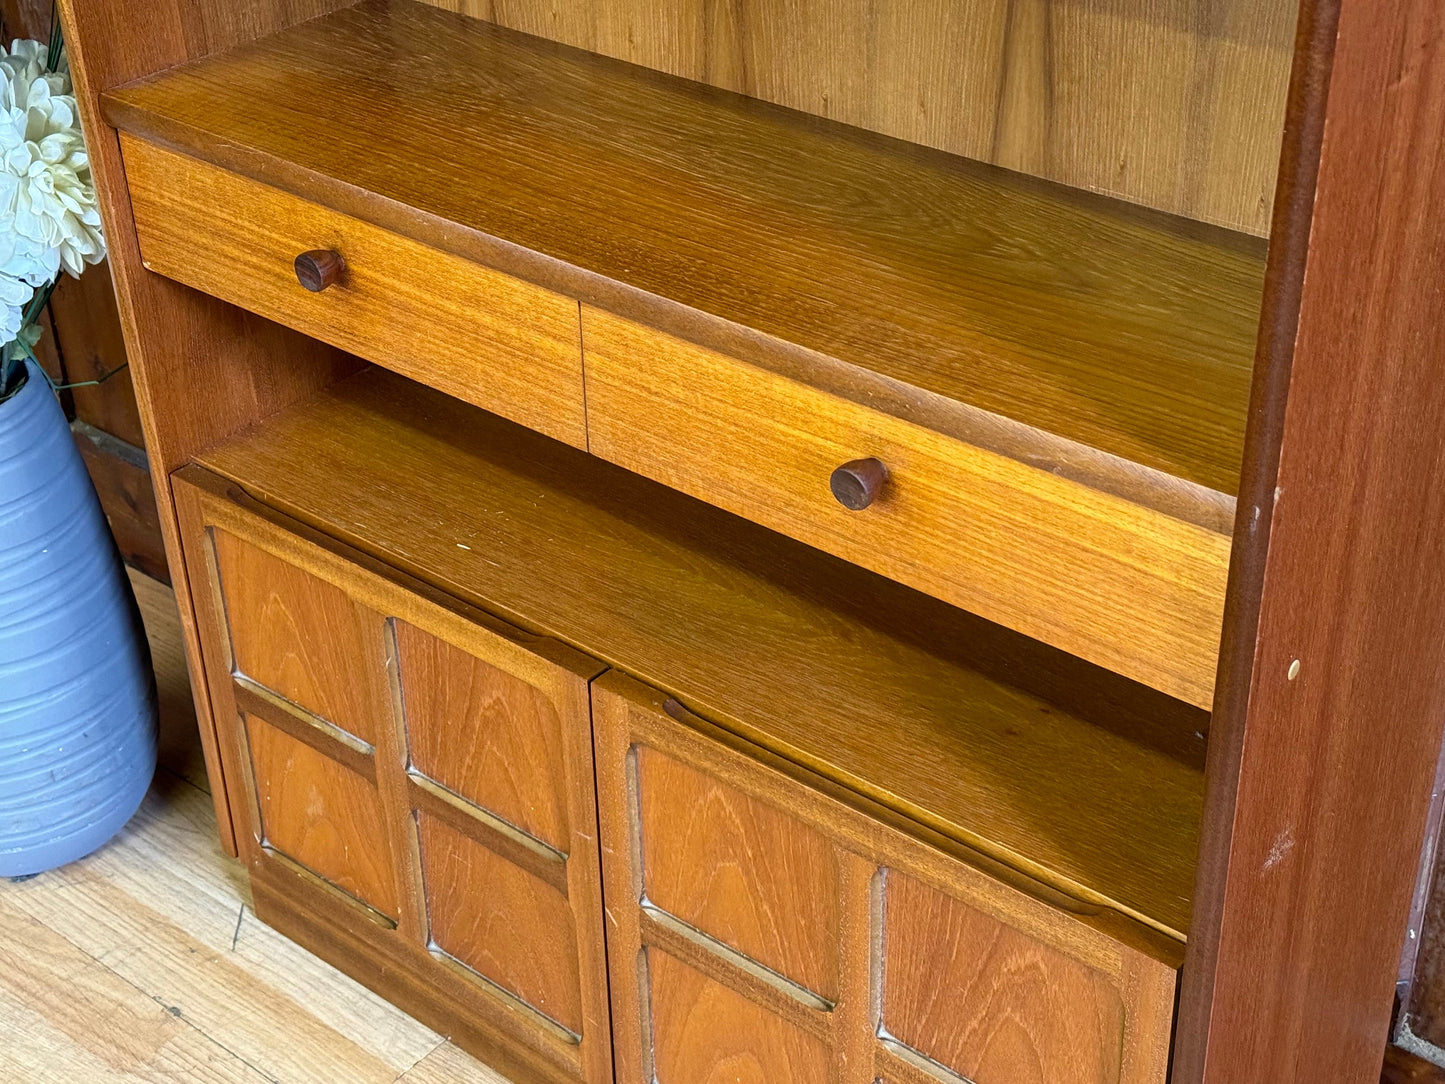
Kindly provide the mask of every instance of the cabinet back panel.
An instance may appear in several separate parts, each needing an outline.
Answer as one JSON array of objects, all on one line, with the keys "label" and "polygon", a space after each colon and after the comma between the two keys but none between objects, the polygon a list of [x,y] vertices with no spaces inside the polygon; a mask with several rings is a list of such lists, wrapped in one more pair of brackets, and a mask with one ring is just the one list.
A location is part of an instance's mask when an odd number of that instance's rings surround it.
[{"label": "cabinet back panel", "polygon": [[684,0],[663,5],[645,0],[426,0],[435,6],[900,138],[1172,212],[1262,235],[1268,234],[1296,17],[1296,0],[913,0],[906,4],[873,0],[801,0],[786,4],[757,0]]}]

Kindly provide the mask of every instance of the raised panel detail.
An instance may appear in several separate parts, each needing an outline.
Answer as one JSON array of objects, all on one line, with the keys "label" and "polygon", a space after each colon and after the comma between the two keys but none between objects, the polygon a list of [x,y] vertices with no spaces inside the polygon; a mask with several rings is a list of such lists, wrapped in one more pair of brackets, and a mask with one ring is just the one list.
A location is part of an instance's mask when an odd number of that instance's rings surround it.
[{"label": "raised panel detail", "polygon": [[823,1043],[799,1028],[657,949],[647,950],[655,1081],[659,1084],[822,1084],[828,1080],[828,1052]]},{"label": "raised panel detail", "polygon": [[[1145,930],[1038,894],[976,863],[977,855],[849,799],[845,792],[614,670],[593,680],[593,710],[617,1084],[826,1081],[837,1084],[1165,1084],[1180,948]],[[798,980],[820,961],[831,980],[804,991]]]},{"label": "raised panel detail", "polygon": [[357,664],[366,657],[362,613],[344,591],[224,531],[215,530],[213,536],[235,669],[254,681],[371,744],[376,742],[374,709],[369,705],[368,683],[358,679]]},{"label": "raised panel detail", "polygon": [[1110,977],[905,874],[888,871],[885,892],[883,1027],[890,1035],[976,1084],[1114,1084],[1120,1079],[1125,1007]]},{"label": "raised panel detail", "polygon": [[780,810],[732,788],[644,745],[636,750],[644,892],[651,903],[825,998],[836,997],[838,981],[838,870],[834,849],[820,834]]},{"label": "raised panel detail", "polygon": [[254,500],[233,484],[193,466],[172,479],[189,567],[212,574],[195,594],[197,623],[225,773],[240,855],[250,870],[256,915],[493,1065],[506,1079],[544,1084],[613,1084],[588,682],[603,665],[554,639],[527,633]]},{"label": "raised panel detail", "polygon": [[394,625],[411,766],[461,796],[565,853],[570,847],[563,768],[564,754],[561,715],[548,692],[399,619]]},{"label": "raised panel detail", "polygon": [[266,844],[394,920],[398,913],[396,891],[378,791],[373,783],[346,766],[252,715],[245,718],[245,734],[250,753],[262,838]]},{"label": "raised panel detail", "polygon": [[434,817],[421,813],[417,814],[424,879],[432,942],[440,949],[574,1033],[583,1032],[575,924],[566,898],[552,887]]}]

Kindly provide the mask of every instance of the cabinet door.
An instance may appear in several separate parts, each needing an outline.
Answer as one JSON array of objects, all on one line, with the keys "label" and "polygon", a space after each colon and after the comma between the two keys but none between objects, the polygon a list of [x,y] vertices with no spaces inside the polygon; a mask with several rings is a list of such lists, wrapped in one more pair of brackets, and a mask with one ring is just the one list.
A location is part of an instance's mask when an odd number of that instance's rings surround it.
[{"label": "cabinet door", "polygon": [[528,636],[266,509],[207,473],[189,470],[175,481],[207,677],[242,856],[250,868],[257,914],[520,1081],[610,1081],[611,1063],[588,682],[601,666],[557,642]]},{"label": "cabinet door", "polygon": [[1157,1084],[1165,1080],[1177,966],[1183,947],[1066,899],[942,840],[924,842],[922,832],[688,714],[680,705],[620,674],[608,673],[592,684],[618,1080],[627,1084],[875,1084]]}]

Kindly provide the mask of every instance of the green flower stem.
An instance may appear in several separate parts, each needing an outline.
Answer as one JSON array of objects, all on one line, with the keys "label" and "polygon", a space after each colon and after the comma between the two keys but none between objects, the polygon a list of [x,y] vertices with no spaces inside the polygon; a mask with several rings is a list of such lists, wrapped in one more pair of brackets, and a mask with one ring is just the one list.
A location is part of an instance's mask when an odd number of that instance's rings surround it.
[{"label": "green flower stem", "polygon": [[53,0],[52,5],[50,33],[47,52],[47,67],[52,72],[56,72],[63,52],[63,39],[58,10],[58,4]]}]

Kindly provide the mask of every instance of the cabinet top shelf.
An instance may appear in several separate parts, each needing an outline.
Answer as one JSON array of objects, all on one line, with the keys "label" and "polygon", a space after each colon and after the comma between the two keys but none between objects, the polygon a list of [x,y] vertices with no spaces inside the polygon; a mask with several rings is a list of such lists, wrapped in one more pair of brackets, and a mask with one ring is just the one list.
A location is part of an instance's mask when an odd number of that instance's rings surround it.
[{"label": "cabinet top shelf", "polygon": [[[1012,173],[536,39],[404,0],[368,1],[104,96],[107,119],[117,126],[343,211],[658,326],[919,418],[1054,469],[1099,478],[1216,525],[1237,485],[1264,268],[1262,242]],[[1192,515],[1190,501],[1215,511]]]}]

